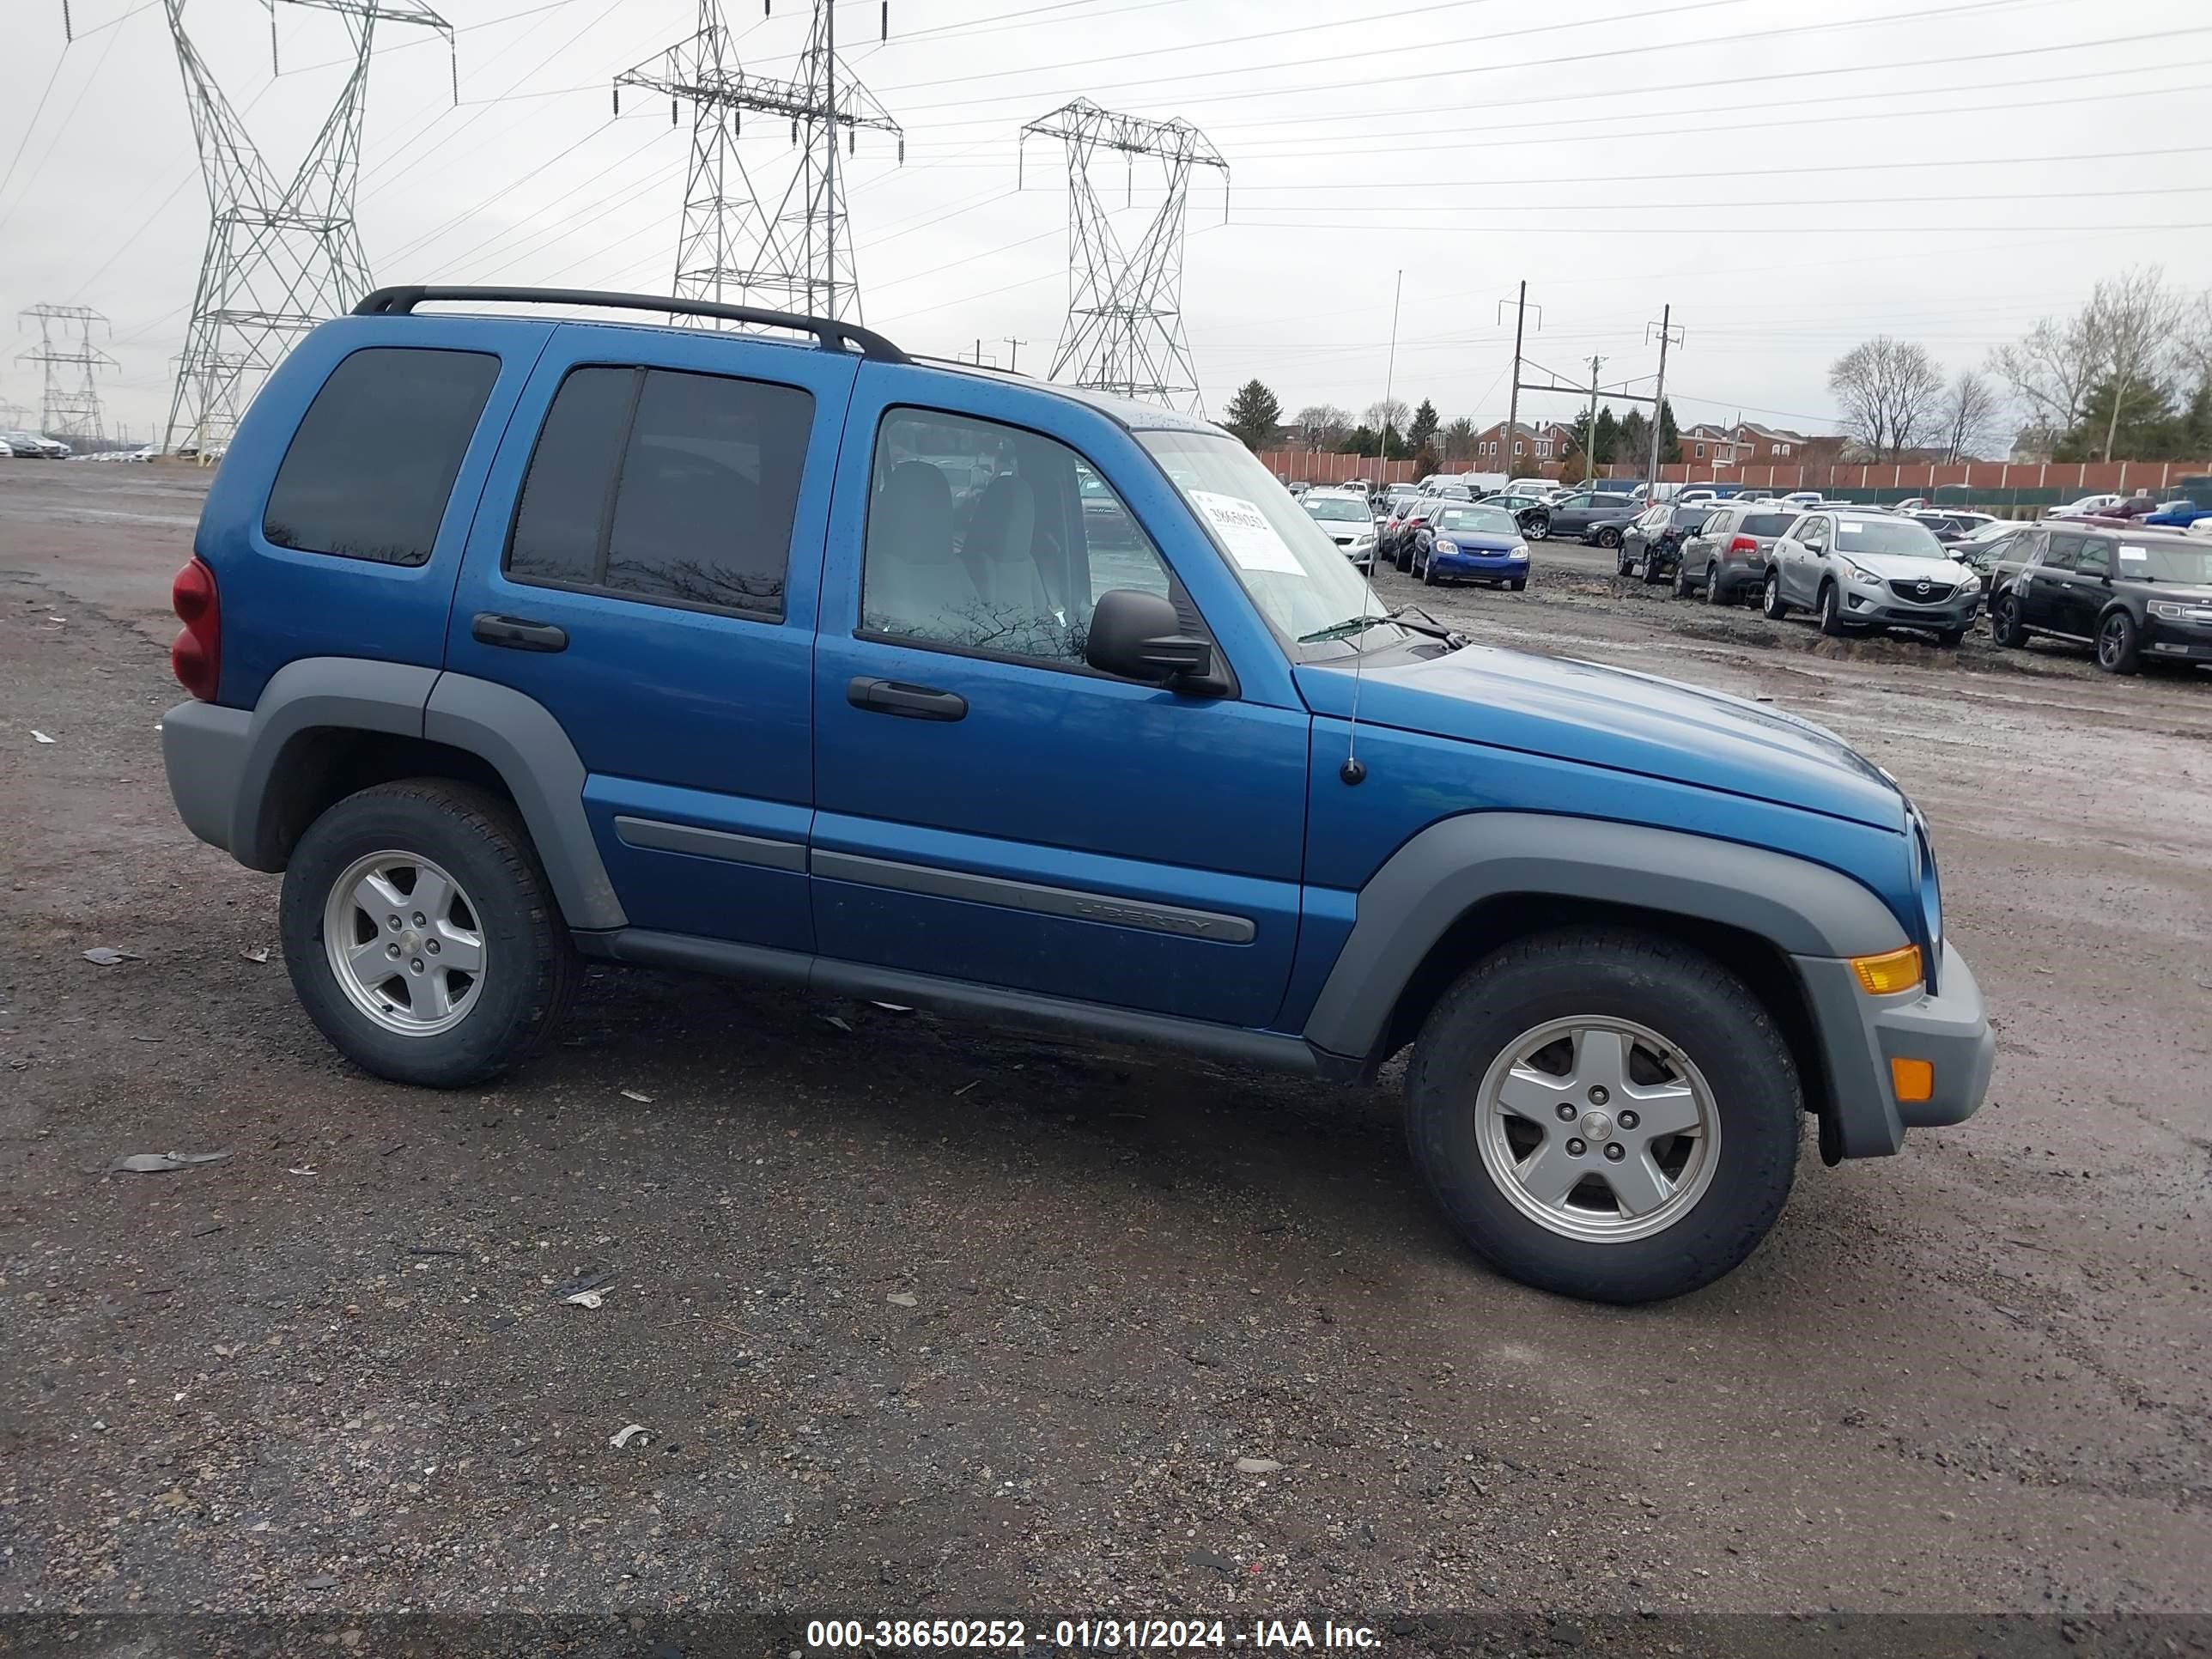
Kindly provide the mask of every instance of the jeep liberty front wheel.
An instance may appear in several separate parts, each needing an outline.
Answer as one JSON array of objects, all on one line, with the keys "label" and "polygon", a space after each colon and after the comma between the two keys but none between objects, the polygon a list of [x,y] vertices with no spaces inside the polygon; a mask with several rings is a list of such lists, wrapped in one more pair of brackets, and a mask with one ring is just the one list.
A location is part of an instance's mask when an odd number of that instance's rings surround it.
[{"label": "jeep liberty front wheel", "polygon": [[1478,963],[1446,992],[1424,1024],[1408,1073],[1407,1130],[1414,1161],[1449,1219],[1476,1253],[1516,1279],[1558,1293],[1620,1304],[1679,1296],[1718,1279],[1749,1255],[1778,1218],[1795,1177],[1802,1102],[1794,1064],[1776,1023],[1741,981],[1703,952],[1659,936],[1608,931],[1555,933],[1518,941]]},{"label": "jeep liberty front wheel", "polygon": [[501,1073],[532,1053],[557,1024],[580,975],[576,952],[526,830],[508,802],[473,785],[421,778],[377,786],[337,801],[303,834],[286,867],[280,922],[287,966],[298,998],[325,1037],[358,1066],[393,1081],[437,1087],[466,1087]]}]

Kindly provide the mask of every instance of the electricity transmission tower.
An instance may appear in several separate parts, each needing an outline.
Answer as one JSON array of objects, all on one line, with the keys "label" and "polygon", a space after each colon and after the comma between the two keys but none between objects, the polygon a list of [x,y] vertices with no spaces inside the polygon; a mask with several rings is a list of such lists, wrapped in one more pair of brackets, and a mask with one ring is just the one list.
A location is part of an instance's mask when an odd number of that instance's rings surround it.
[{"label": "electricity transmission tower", "polygon": [[348,310],[373,284],[354,216],[365,98],[375,27],[380,21],[422,25],[453,37],[450,24],[419,0],[283,0],[342,15],[354,47],[352,66],[323,125],[293,176],[283,180],[266,161],[186,31],[183,15],[187,0],[162,0],[185,85],[210,206],[210,225],[162,447],[208,448],[228,442],[244,409],[295,340],[322,319]]},{"label": "electricity transmission tower", "polygon": [[[698,0],[698,27],[691,37],[616,78],[613,106],[618,115],[622,88],[631,86],[668,96],[673,124],[685,101],[693,106],[692,145],[676,256],[673,291],[679,297],[750,303],[838,319],[860,313],[857,279],[846,220],[846,197],[836,152],[841,129],[851,155],[861,127],[892,134],[903,161],[902,130],[836,58],[832,0],[816,0],[812,26],[796,80],[776,80],[744,71],[718,0]],[[805,143],[799,166],[773,213],[766,208],[738,153],[741,119],[747,110],[788,120],[793,143]],[[678,323],[715,325],[714,319],[677,315]]]},{"label": "electricity transmission tower", "polygon": [[[40,337],[38,348],[20,353],[17,360],[43,366],[42,431],[55,437],[105,440],[102,410],[95,376],[101,368],[117,367],[114,358],[92,343],[93,325],[108,326],[106,316],[86,307],[39,304],[19,313],[38,322]],[[74,324],[75,342],[70,339]]]},{"label": "electricity transmission tower", "polygon": [[[1068,314],[1048,373],[1054,380],[1072,373],[1074,384],[1175,406],[1187,398],[1193,411],[1203,412],[1181,311],[1185,214],[1193,170],[1201,166],[1220,168],[1225,190],[1229,165],[1200,131],[1182,120],[1158,121],[1109,112],[1080,97],[1021,129],[1023,146],[1030,136],[1061,139],[1066,156],[1069,194],[1070,276]],[[1091,176],[1093,160],[1101,149],[1124,155],[1128,199],[1133,198],[1133,158],[1157,155],[1164,166],[1166,194],[1133,251],[1123,250]]]}]

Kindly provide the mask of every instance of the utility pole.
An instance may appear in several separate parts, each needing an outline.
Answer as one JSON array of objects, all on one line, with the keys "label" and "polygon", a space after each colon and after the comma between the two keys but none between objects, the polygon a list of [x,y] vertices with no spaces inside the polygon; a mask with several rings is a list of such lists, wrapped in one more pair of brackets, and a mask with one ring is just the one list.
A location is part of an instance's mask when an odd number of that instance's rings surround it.
[{"label": "utility pole", "polygon": [[[1651,424],[1650,458],[1648,478],[1651,499],[1656,499],[1659,482],[1659,471],[1665,404],[1665,380],[1668,345],[1683,333],[1671,325],[1671,304],[1662,307],[1662,318],[1656,325],[1660,349]],[[1653,325],[1647,325],[1647,343]]]},{"label": "utility pole", "polygon": [[1598,374],[1606,358],[1594,355],[1589,361],[1589,378],[1586,385],[1578,380],[1570,380],[1557,371],[1531,364],[1550,377],[1546,382],[1522,382],[1516,376],[1516,391],[1572,392],[1579,400],[1587,393],[1589,411],[1588,459],[1594,476],[1595,464],[1595,432],[1599,398],[1654,404],[1656,419],[1656,398],[1627,391],[1626,386],[1601,388]]},{"label": "utility pole", "polygon": [[1002,337],[1002,341],[1010,346],[1009,372],[1018,372],[1018,356],[1019,346],[1030,342],[1011,337]]},{"label": "utility pole", "polygon": [[1382,467],[1378,483],[1387,484],[1388,450],[1390,428],[1390,411],[1395,383],[1395,356],[1402,284],[1402,268],[1396,272],[1394,286],[1393,319],[1386,372],[1386,388],[1380,437]]},{"label": "utility pole", "polygon": [[[105,441],[102,411],[95,376],[99,369],[118,367],[113,357],[91,343],[93,325],[107,326],[107,319],[100,313],[85,307],[40,304],[21,313],[21,317],[38,320],[40,337],[39,346],[19,354],[18,361],[41,364],[44,373],[41,428],[46,435]],[[68,337],[74,324],[76,342],[72,345]]]},{"label": "utility pole", "polygon": [[[904,160],[901,127],[848,73],[840,82],[834,48],[834,9],[828,0],[817,0],[813,26],[797,80],[782,81],[749,73],[740,64],[719,0],[699,0],[695,34],[615,79],[614,112],[625,86],[653,91],[669,97],[672,123],[684,101],[693,106],[693,143],[681,219],[672,292],[681,297],[750,301],[774,308],[838,318],[860,308],[849,238],[841,235],[846,208],[835,154],[840,125],[852,146],[861,126],[893,135]],[[793,143],[805,143],[802,161],[773,216],[766,210],[737,152],[742,115],[750,110],[789,119]],[[678,324],[720,326],[713,319],[678,316]]]},{"label": "utility pole", "polygon": [[[1069,300],[1066,317],[1048,377],[1173,406],[1187,400],[1195,413],[1203,410],[1180,308],[1185,213],[1193,170],[1199,167],[1218,167],[1226,183],[1229,165],[1200,131],[1182,120],[1158,121],[1106,111],[1087,99],[1079,98],[1021,128],[1021,144],[1030,136],[1060,139],[1066,150],[1069,197]],[[1091,173],[1091,159],[1100,150],[1159,157],[1165,171],[1165,195],[1135,248],[1125,251],[1097,193]]]},{"label": "utility pole", "polygon": [[[343,16],[352,44],[350,70],[319,131],[289,180],[277,178],[185,29],[183,0],[162,0],[185,92],[209,203],[210,227],[163,441],[164,448],[194,447],[204,453],[228,443],[240,415],[295,338],[328,318],[348,311],[373,284],[355,216],[366,93],[375,26],[380,21],[425,26],[453,40],[452,26],[420,0],[287,0]],[[270,0],[272,71],[275,54],[275,9]]]},{"label": "utility pole", "polygon": [[[1518,474],[1512,462],[1513,445],[1517,437],[1517,415],[1522,357],[1523,328],[1528,304],[1526,297],[1527,284],[1525,279],[1520,282],[1517,298],[1515,301],[1516,330],[1508,422],[1505,441],[1506,471],[1509,480]],[[1540,332],[1542,307],[1538,306],[1538,328]],[[1498,304],[1501,315],[1507,302],[1501,300]]]}]

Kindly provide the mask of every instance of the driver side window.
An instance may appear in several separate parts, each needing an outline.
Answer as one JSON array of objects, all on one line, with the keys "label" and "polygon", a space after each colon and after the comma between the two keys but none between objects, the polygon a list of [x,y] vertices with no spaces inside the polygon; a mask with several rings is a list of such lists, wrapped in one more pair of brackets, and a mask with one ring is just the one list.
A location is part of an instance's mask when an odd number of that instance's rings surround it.
[{"label": "driver side window", "polygon": [[1828,522],[1823,518],[1815,517],[1808,520],[1799,537],[1802,544],[1810,550],[1826,552],[1828,543]]},{"label": "driver side window", "polygon": [[1168,570],[1149,538],[1103,477],[1066,446],[1037,434],[960,415],[899,407],[886,411],[878,429],[863,555],[860,633],[1073,668],[1083,665],[1091,615],[1098,595],[1113,587],[1137,587],[1166,598],[1171,586]]}]

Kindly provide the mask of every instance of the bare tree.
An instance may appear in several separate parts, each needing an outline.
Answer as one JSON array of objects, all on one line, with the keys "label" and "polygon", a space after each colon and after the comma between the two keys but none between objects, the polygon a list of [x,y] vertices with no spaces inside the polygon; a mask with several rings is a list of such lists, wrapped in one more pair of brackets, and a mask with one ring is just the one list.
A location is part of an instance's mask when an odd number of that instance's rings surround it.
[{"label": "bare tree", "polygon": [[2062,322],[2046,316],[2015,345],[2000,347],[1990,354],[1988,368],[2007,385],[2036,427],[2055,436],[2072,430],[2081,420],[2094,386],[2102,374],[2107,354],[2087,310]]},{"label": "bare tree", "polygon": [[1393,398],[1387,399],[1379,399],[1367,406],[1364,412],[1364,422],[1379,433],[1386,425],[1395,428],[1401,434],[1404,433],[1409,413],[1409,405],[1405,400]]},{"label": "bare tree", "polygon": [[1352,425],[1349,411],[1332,404],[1318,404],[1302,407],[1291,421],[1298,443],[1308,449],[1318,450],[1333,448],[1347,436]]},{"label": "bare tree", "polygon": [[2212,385],[2212,290],[2206,290],[2187,307],[2176,336],[2176,357],[2185,374],[2198,386]]},{"label": "bare tree", "polygon": [[2161,266],[2132,268],[2124,275],[2099,283],[2084,314],[2102,349],[2104,373],[2100,377],[2114,382],[2112,407],[2103,442],[2103,460],[2112,460],[2121,407],[2130,392],[2157,380],[2160,368],[2172,359],[2187,304],[2183,295],[2166,284]]},{"label": "bare tree", "polygon": [[1962,369],[1954,376],[1940,410],[1942,440],[1947,464],[1975,459],[1978,452],[1994,443],[1999,434],[2003,410],[1996,391],[1982,374],[1972,369]]},{"label": "bare tree", "polygon": [[1942,372],[1922,345],[1883,335],[1862,343],[1834,362],[1829,372],[1829,389],[1843,408],[1844,429],[1877,460],[1895,460],[1933,425],[1945,390]]},{"label": "bare tree", "polygon": [[1474,459],[1477,428],[1470,417],[1462,416],[1447,423],[1441,433],[1444,458],[1455,461],[1465,461]]}]

